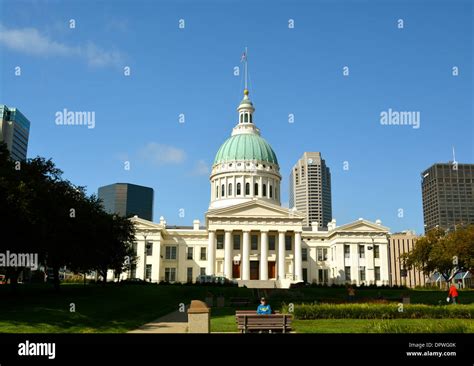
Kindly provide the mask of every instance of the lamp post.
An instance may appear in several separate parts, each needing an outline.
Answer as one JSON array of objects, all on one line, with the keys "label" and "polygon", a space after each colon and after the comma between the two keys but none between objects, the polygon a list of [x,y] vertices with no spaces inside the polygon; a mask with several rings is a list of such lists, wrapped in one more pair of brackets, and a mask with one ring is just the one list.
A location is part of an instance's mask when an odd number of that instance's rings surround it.
[{"label": "lamp post", "polygon": [[373,267],[372,265],[373,277],[374,285],[376,285],[375,270],[375,248],[374,239],[373,235],[370,235],[370,237],[372,241],[372,246],[368,246],[367,250],[372,250],[373,252],[372,251]]}]

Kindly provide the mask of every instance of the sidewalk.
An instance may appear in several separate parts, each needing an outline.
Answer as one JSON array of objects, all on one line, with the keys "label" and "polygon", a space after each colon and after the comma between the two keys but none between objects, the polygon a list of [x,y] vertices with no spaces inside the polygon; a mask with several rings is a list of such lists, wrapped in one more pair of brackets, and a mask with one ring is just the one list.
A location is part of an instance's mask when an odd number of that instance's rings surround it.
[{"label": "sidewalk", "polygon": [[188,321],[187,312],[183,312],[175,311],[157,319],[149,323],[143,325],[137,329],[127,333],[187,333]]}]

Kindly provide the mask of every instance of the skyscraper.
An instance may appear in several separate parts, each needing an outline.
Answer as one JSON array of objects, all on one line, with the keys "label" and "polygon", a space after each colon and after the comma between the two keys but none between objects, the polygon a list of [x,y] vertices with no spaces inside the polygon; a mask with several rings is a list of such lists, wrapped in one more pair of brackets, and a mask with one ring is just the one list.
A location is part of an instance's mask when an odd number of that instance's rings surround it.
[{"label": "skyscraper", "polygon": [[104,209],[108,212],[117,214],[126,217],[136,215],[141,218],[151,221],[153,220],[153,200],[154,192],[152,188],[126,183],[117,183],[98,188],[98,196],[103,202]]},{"label": "skyscraper", "polygon": [[16,108],[10,108],[0,103],[0,141],[6,143],[8,149],[13,160],[18,161],[25,160],[27,156],[27,151],[30,125],[30,121]]},{"label": "skyscraper", "polygon": [[289,183],[290,187],[289,202],[289,208],[295,207],[299,212],[303,213],[306,217],[303,223],[306,226],[312,226],[312,222],[318,222],[318,226],[323,227],[327,227],[327,225],[332,219],[331,186],[331,178],[330,171],[320,153],[318,152],[305,152],[291,170]]},{"label": "skyscraper", "polygon": [[422,188],[423,210],[425,229],[427,231],[437,226],[443,229],[453,229],[455,225],[464,224],[474,224],[474,164],[457,164],[451,163],[438,163],[433,165],[422,173]]}]

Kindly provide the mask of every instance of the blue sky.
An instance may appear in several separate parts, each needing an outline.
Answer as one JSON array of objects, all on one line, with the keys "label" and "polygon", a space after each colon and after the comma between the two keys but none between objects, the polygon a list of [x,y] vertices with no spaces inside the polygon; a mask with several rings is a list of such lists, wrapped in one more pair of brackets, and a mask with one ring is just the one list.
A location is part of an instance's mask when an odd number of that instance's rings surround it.
[{"label": "blue sky", "polygon": [[[340,225],[361,217],[372,220],[379,218],[394,232],[409,229],[423,232],[420,173],[434,163],[452,161],[452,146],[460,163],[473,163],[473,6],[470,1],[203,1],[0,1],[0,102],[20,109],[31,121],[29,156],[50,156],[72,182],[87,187],[89,193],[96,193],[99,186],[117,182],[129,182],[155,188],[155,221],[163,214],[169,224],[190,225],[195,217],[203,220],[210,194],[208,175],[215,154],[237,122],[236,108],[242,96],[242,77],[232,74],[245,46],[249,47],[250,95],[256,108],[255,122],[278,155],[282,176],[282,201],[288,203],[288,178],[291,167],[304,151],[320,151],[331,169],[332,181],[333,215]],[[95,129],[84,126],[60,126],[55,123],[55,112],[64,110],[95,112]],[[420,128],[380,124],[380,113],[389,110],[420,112]],[[124,66],[130,66],[131,76],[124,76]],[[288,123],[288,114],[295,114],[295,123]],[[459,76],[452,76],[453,66],[459,67]],[[398,29],[398,19],[404,19],[404,29]],[[349,76],[343,76],[343,66],[349,66]],[[179,114],[184,114],[186,123],[178,123]],[[179,29],[179,19],[184,19],[185,29]],[[21,67],[21,76],[14,75],[16,66]],[[124,161],[130,161],[130,170],[124,169]],[[70,18],[75,20],[75,28],[70,28]],[[349,170],[343,170],[345,160],[349,163]],[[295,28],[287,27],[291,18]]]}]

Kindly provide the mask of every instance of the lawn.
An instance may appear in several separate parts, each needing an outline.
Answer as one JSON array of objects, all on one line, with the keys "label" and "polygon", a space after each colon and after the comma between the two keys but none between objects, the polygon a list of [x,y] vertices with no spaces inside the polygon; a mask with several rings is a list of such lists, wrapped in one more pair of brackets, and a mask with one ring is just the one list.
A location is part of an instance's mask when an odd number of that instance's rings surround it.
[{"label": "lawn", "polygon": [[[56,293],[48,286],[20,286],[19,293],[15,296],[10,295],[6,285],[0,287],[0,332],[5,333],[96,333],[115,333],[126,332],[166,314],[178,309],[180,303],[189,304],[192,299],[199,299],[203,300],[209,291],[215,295],[222,294],[227,297],[238,296],[252,296],[252,290],[238,288],[185,286],[127,285],[123,286],[115,285],[62,285],[60,293]],[[72,303],[75,307],[75,312],[70,312]]]},{"label": "lawn", "polygon": [[[465,332],[474,333],[474,320],[470,319],[395,319],[391,320],[349,319],[319,319],[315,320],[293,320],[293,330],[297,333],[416,333],[428,333],[432,332],[439,333],[445,332],[452,333],[458,333]],[[231,308],[221,308],[219,309],[212,309],[211,328],[211,332],[238,332],[235,320],[235,309]]]},{"label": "lawn", "polygon": [[[60,293],[53,292],[51,285],[21,285],[16,296],[10,295],[9,286],[0,286],[0,333],[116,333],[127,332],[168,313],[177,310],[180,303],[189,304],[192,299],[204,300],[208,291],[215,296],[222,295],[227,299],[227,305],[230,297],[248,297],[256,301],[248,309],[256,309],[258,293],[246,288],[195,286],[135,285],[97,285],[63,284]],[[323,302],[344,302],[346,295],[345,288],[304,288],[292,290],[277,290],[267,294],[271,305],[276,309],[281,308],[282,303]],[[413,303],[437,304],[441,300],[445,302],[446,293],[442,291],[383,289],[358,289],[356,294],[359,301],[371,300],[380,296],[398,302],[402,294],[409,294]],[[312,321],[295,321],[296,332],[342,332],[363,331],[365,325],[374,322],[369,320],[332,320],[323,319]],[[212,308],[211,330],[218,332],[236,332],[234,313],[236,309],[227,307],[220,309]],[[474,291],[460,291],[460,303],[474,303]],[[405,324],[406,319],[396,319],[401,325]],[[466,321],[472,331],[472,320]],[[75,307],[75,312],[71,312],[72,303]],[[425,324],[432,320],[420,320]]]}]

